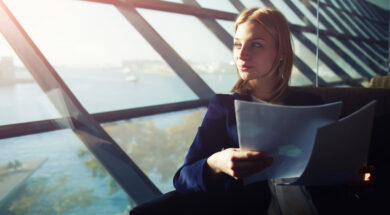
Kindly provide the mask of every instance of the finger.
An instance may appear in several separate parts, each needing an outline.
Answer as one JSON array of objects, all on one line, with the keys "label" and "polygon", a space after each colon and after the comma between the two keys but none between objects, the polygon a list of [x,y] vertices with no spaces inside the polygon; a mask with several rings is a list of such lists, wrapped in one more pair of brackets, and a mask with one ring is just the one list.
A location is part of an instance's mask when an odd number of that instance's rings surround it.
[{"label": "finger", "polygon": [[262,168],[264,169],[250,169],[239,171],[232,172],[232,176],[236,178],[237,179],[241,179],[247,177],[256,173],[260,172],[266,168]]},{"label": "finger", "polygon": [[258,151],[233,151],[232,154],[232,160],[237,160],[254,159],[252,160],[260,159],[268,156],[266,152]]},{"label": "finger", "polygon": [[251,152],[247,152],[248,159],[254,160],[263,159],[267,157],[268,157],[268,153],[264,151],[249,151]]},{"label": "finger", "polygon": [[231,163],[230,168],[231,169],[235,171],[243,170],[248,169],[260,169],[265,168],[273,164],[273,158],[269,157],[267,157],[265,158],[254,160],[238,160]]},{"label": "finger", "polygon": [[260,165],[265,165],[265,162],[261,160],[256,161],[250,160],[239,160],[241,161],[236,161],[232,163],[231,168],[231,169],[235,171],[247,169],[251,169],[255,168]]},{"label": "finger", "polygon": [[260,172],[269,167],[270,166],[256,166],[255,168],[245,169],[241,169],[234,171],[232,169],[231,173],[232,177],[234,177],[236,179],[241,179],[247,177],[256,173]]},{"label": "finger", "polygon": [[239,161],[233,162],[230,167],[229,169],[234,172],[248,172],[246,171],[253,172],[257,172],[262,170],[272,165],[273,163],[273,158],[269,157],[266,158],[261,160],[252,161],[254,160]]}]

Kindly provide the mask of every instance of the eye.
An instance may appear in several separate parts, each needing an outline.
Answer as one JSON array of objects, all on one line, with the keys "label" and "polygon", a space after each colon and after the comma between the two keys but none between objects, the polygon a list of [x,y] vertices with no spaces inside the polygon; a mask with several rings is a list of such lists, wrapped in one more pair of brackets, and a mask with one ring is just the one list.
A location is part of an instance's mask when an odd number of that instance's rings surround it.
[{"label": "eye", "polygon": [[241,43],[237,42],[234,42],[233,46],[234,44],[234,48],[238,48],[237,49],[241,47]]},{"label": "eye", "polygon": [[253,47],[259,48],[264,46],[262,44],[257,42],[253,42],[252,44],[252,48]]}]

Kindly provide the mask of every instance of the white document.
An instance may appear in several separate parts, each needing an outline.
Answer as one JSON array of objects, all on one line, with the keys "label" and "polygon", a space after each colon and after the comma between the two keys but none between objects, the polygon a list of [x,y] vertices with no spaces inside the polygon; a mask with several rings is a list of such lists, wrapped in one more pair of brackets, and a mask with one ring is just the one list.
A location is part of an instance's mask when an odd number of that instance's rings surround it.
[{"label": "white document", "polygon": [[345,183],[358,180],[363,181],[363,175],[360,169],[367,164],[367,159],[370,141],[376,101],[373,101],[351,114],[341,119],[334,123],[318,129],[316,140],[309,163],[301,177],[292,184],[315,185],[325,185]]},{"label": "white document", "polygon": [[273,165],[258,173],[244,179],[244,183],[247,184],[261,180],[279,178],[293,178],[300,177],[304,171],[309,161],[315,140],[318,128],[328,125],[336,121],[340,116],[342,102],[338,102],[321,105],[311,106],[287,106],[235,100],[235,106],[238,135],[240,148],[244,150],[255,150],[266,151],[274,160]]}]

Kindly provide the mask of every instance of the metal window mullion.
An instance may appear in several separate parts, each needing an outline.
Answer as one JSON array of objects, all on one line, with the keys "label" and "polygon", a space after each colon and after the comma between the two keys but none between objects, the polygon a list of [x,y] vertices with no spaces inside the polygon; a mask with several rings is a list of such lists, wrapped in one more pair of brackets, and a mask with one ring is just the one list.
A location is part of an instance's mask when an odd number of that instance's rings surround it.
[{"label": "metal window mullion", "polygon": [[[339,19],[327,8],[324,8],[323,10],[332,22],[339,27],[342,31],[347,32],[349,32],[347,28],[345,27],[343,23],[341,23]],[[343,37],[341,36],[339,36],[339,38],[352,39],[359,42],[363,41],[367,42],[372,43],[375,41],[380,44],[384,44],[387,42],[384,40],[368,39],[361,37],[350,36],[347,34],[340,34],[343,35],[347,35]]]},{"label": "metal window mullion", "polygon": [[[354,13],[348,12],[348,11],[344,9],[340,9],[337,7],[332,4],[334,3],[324,3],[320,2],[321,8],[323,5],[326,9],[326,7],[332,8],[338,11],[343,11],[349,14],[350,15],[360,19],[362,19],[377,23],[384,25],[386,24],[385,22],[375,19],[370,18],[366,15],[364,15],[363,11],[359,11],[363,13],[363,15],[359,15]],[[311,1],[315,1],[317,0],[313,0]]]},{"label": "metal window mullion", "polygon": [[[130,0],[125,1],[117,0],[82,0],[91,2],[108,4],[116,6],[142,8],[154,10],[170,12],[195,16],[200,17],[215,19],[220,19],[225,20],[234,21],[237,15],[237,14],[215,10],[209,9],[199,8],[189,5],[167,2],[162,1],[142,0],[144,1]],[[340,34],[337,32],[323,30],[319,30],[321,34],[330,35],[335,37],[348,38],[359,41],[364,41],[372,43],[377,43],[382,45],[387,44],[387,40],[376,40],[368,39],[347,34]],[[315,27],[302,26],[291,24],[289,24],[291,30],[296,30],[304,32],[316,32]]]},{"label": "metal window mullion", "polygon": [[[310,22],[310,20],[306,18],[304,13],[296,6],[296,4],[291,1],[285,1],[285,2],[289,7],[299,18],[303,19],[303,21],[307,26],[311,26],[311,27],[315,28],[315,25],[314,24]],[[305,7],[305,4],[304,3],[300,3],[303,4]],[[273,3],[268,3],[271,4]],[[264,0],[262,0],[264,1],[266,0]],[[268,1],[270,0],[267,0]]]},{"label": "metal window mullion", "polygon": [[[161,193],[158,189],[138,167],[115,142],[82,106],[58,75],[54,69],[33,42],[3,2],[0,0],[0,30],[10,45],[15,51],[28,70],[56,108],[63,116],[71,119],[73,127],[69,126],[112,176],[136,203],[141,203],[161,195]],[[51,94],[51,90],[58,90],[63,98],[63,103],[57,101],[59,96]],[[64,108],[68,111],[63,112]]]},{"label": "metal window mullion", "polygon": [[[385,43],[385,41],[383,40],[368,39],[363,37],[351,35],[348,31],[349,30],[345,31],[349,33],[345,34],[341,34],[336,31],[327,30],[323,30],[319,29],[321,35],[329,35],[335,37],[352,39],[358,41],[363,41],[379,43]],[[316,27],[313,25],[308,21],[305,22],[309,25],[307,26],[302,26],[290,24],[290,28],[292,31],[296,31],[307,32],[316,33]],[[286,1],[285,3],[299,16],[304,16],[304,15],[292,2]],[[269,7],[276,7],[268,0],[262,0],[263,3]],[[343,26],[339,29],[343,29],[344,31],[345,27]],[[311,6],[312,5],[308,5],[308,11]]]},{"label": "metal window mullion", "polygon": [[295,65],[301,73],[313,83],[313,86],[316,82],[317,77],[318,79],[318,85],[321,86],[326,86],[329,84],[321,77],[316,75],[314,71],[302,60],[300,56],[295,55],[293,63],[294,63],[294,67]]},{"label": "metal window mullion", "polygon": [[343,19],[346,23],[348,25],[354,30],[357,35],[359,35],[368,39],[373,38],[371,39],[379,40],[381,39],[377,37],[370,31],[368,31],[366,26],[361,22],[360,21],[360,25],[358,24],[356,20],[344,13],[339,13]]},{"label": "metal window mullion", "polygon": [[[216,22],[216,20],[209,18],[202,18],[198,17],[199,20],[216,36],[225,46],[229,51],[231,51],[233,47],[233,38],[220,24]],[[192,6],[201,8],[201,6],[195,1],[197,0],[182,0],[184,4],[192,5]]]},{"label": "metal window mullion", "polygon": [[[359,72],[360,67],[356,64],[355,60],[352,59],[344,50],[340,50],[341,54],[346,57],[344,57],[346,62],[348,62],[352,68],[353,67],[357,72],[358,70],[360,75],[371,77],[372,76],[369,72],[365,70],[360,70]],[[333,41],[331,41],[325,34],[322,38],[323,41],[334,50],[336,50],[337,46],[338,45],[335,45]],[[361,52],[357,49],[347,41],[345,44],[349,49],[355,53],[355,54]],[[315,8],[310,5],[309,4],[308,9],[313,15],[317,12],[316,11]],[[325,19],[324,22],[326,25],[330,25]],[[371,60],[367,60],[370,61],[372,64]],[[329,17],[333,17],[333,18],[335,17],[331,16]]]},{"label": "metal window mullion", "polygon": [[360,1],[360,3],[361,3],[363,7],[362,8],[366,13],[367,14],[375,19],[380,20],[382,20],[382,17],[379,16],[378,13],[375,12],[372,7],[372,4],[371,4],[366,1]]},{"label": "metal window mullion", "polygon": [[[342,12],[338,13],[340,17],[346,24],[347,25],[358,35],[360,35],[364,37],[365,34],[367,39],[372,38],[377,39],[372,33],[371,31],[368,31],[366,26],[361,22],[360,21],[360,26],[356,21],[356,20],[351,17],[348,16],[348,13],[345,13]],[[379,41],[381,39],[379,38],[378,38]],[[370,36],[371,34],[371,37]]]},{"label": "metal window mullion", "polygon": [[[181,111],[191,109],[203,107],[207,107],[208,102],[209,100],[205,99],[203,100],[197,100],[173,103],[136,108],[97,113],[91,114],[94,119],[100,124],[101,123],[111,122],[121,120],[127,120],[140,117],[166,113],[177,111]],[[2,125],[0,127],[0,139],[45,132],[64,129],[64,127],[59,126],[67,122],[67,118],[59,118],[55,119],[51,119],[29,122],[18,123],[14,124]]]},{"label": "metal window mullion", "polygon": [[155,0],[82,0],[85,1],[99,3],[108,4],[124,8],[128,7],[133,8],[139,8],[155,10],[163,11],[195,16],[208,18],[228,20],[233,21],[237,15],[233,13],[222,11],[215,10],[211,9],[200,8],[189,5],[177,3],[163,1]]},{"label": "metal window mullion", "polygon": [[173,70],[187,85],[198,97],[202,99],[206,99],[211,98],[214,94],[213,90],[205,83],[187,63],[157,32],[134,8],[126,6],[127,7],[117,6],[117,8],[120,12],[148,42],[156,51],[167,63]]},{"label": "metal window mullion", "polygon": [[[359,67],[356,66],[356,62],[346,53],[345,52],[346,60],[353,68],[354,68],[358,71],[359,71]],[[361,51],[356,48],[348,41],[345,44],[353,53],[358,54],[363,54]],[[327,42],[327,44],[333,47],[334,48],[336,48],[336,45],[325,36],[323,39],[323,40]],[[314,15],[316,12],[315,8],[313,6],[309,5],[308,6],[308,10]],[[330,26],[330,24],[327,20],[323,20],[324,25]],[[370,63],[374,64],[374,62],[370,59],[367,60],[371,62]],[[330,16],[328,17],[333,19],[335,18],[334,16]],[[348,24],[353,24],[348,21],[347,25]],[[367,75],[372,76],[366,73],[365,75]],[[347,18],[346,16],[343,18]],[[360,40],[359,42],[361,42]]]},{"label": "metal window mullion", "polygon": [[[328,55],[328,54],[320,50],[319,51],[319,57],[328,67],[332,69],[335,73],[337,75],[342,79],[346,81],[351,81],[353,80],[348,73],[347,73],[340,67],[334,62],[331,59]],[[293,33],[298,40],[311,51],[313,55],[315,55],[314,51],[316,48],[315,44],[313,43],[300,32],[295,32]]]},{"label": "metal window mullion", "polygon": [[349,4],[350,7],[354,13],[357,13],[355,14],[359,16],[357,17],[353,17],[355,18],[364,17],[362,11],[357,8],[355,2],[357,1],[348,1],[344,3]]},{"label": "metal window mullion", "polygon": [[241,4],[243,3],[239,0],[229,0],[234,7],[240,12],[244,11],[246,8],[244,4]]}]

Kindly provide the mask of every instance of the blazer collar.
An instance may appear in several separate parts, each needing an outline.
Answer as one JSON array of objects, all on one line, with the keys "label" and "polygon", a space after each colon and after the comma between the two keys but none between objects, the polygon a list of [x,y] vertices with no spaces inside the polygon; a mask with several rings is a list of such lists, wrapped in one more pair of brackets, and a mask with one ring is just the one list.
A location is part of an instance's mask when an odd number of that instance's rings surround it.
[{"label": "blazer collar", "polygon": [[243,94],[234,93],[233,95],[234,99],[242,100],[247,101],[252,101],[251,93],[245,94],[247,95]]}]

